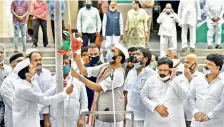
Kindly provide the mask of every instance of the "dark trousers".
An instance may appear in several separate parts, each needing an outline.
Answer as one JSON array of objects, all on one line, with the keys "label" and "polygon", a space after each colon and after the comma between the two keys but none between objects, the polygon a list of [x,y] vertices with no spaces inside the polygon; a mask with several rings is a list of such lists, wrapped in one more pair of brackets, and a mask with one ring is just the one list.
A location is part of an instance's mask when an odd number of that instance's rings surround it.
[{"label": "dark trousers", "polygon": [[[52,33],[54,41],[55,44],[55,31],[54,22],[55,21],[51,20],[51,25]],[[62,36],[64,40],[66,38],[64,34],[63,35],[63,30],[65,30],[64,21],[63,19],[62,22]]]},{"label": "dark trousers", "polygon": [[82,40],[83,38],[83,47],[87,47],[88,45],[89,39],[90,41],[90,43],[95,43],[96,37],[96,33],[91,34],[87,33],[83,33]]},{"label": "dark trousers", "polygon": [[44,127],[44,120],[40,120],[40,127]]},{"label": "dark trousers", "polygon": [[46,46],[48,45],[47,29],[47,21],[45,20],[38,19],[34,19],[33,22],[33,30],[34,34],[33,32],[33,39],[32,37],[33,41],[33,44],[37,46],[38,40],[39,25],[40,26],[41,26],[43,33],[43,45]]},{"label": "dark trousers", "polygon": [[5,127],[4,120],[5,119],[3,119],[0,124],[0,127]]},{"label": "dark trousers", "polygon": [[186,121],[186,127],[191,127],[190,124],[191,126],[191,121]]}]

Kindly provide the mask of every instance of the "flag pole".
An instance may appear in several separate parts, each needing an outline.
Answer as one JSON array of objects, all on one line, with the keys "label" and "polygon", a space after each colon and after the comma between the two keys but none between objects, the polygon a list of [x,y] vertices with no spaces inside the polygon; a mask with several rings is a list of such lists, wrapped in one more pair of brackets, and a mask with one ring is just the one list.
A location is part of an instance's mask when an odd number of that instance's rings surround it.
[{"label": "flag pole", "polygon": [[[62,39],[62,25],[61,8],[61,0],[54,0],[54,15],[55,37],[55,46],[56,70],[56,92],[58,93],[62,92],[64,88],[63,81],[63,73],[62,71],[63,61],[62,57],[57,51],[61,45],[63,40]],[[58,102],[57,111],[57,127],[63,127],[64,125],[64,101],[63,101],[59,103]]]}]

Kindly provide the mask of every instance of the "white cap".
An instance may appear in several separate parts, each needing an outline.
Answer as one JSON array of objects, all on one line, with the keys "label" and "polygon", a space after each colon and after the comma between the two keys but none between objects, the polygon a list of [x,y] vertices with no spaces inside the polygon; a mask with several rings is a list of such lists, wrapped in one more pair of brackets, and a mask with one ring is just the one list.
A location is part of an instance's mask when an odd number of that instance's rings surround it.
[{"label": "white cap", "polygon": [[30,65],[30,60],[28,58],[22,61],[17,64],[13,71],[17,74],[20,72],[18,71],[22,71],[21,70],[29,65]]},{"label": "white cap", "polygon": [[129,58],[129,54],[127,49],[122,45],[119,43],[117,43],[113,46],[116,48],[118,48],[122,53],[123,51],[124,56],[125,54],[125,59],[128,59]]},{"label": "white cap", "polygon": [[26,50],[26,55],[29,55],[31,52],[38,51],[36,48],[31,48]]}]

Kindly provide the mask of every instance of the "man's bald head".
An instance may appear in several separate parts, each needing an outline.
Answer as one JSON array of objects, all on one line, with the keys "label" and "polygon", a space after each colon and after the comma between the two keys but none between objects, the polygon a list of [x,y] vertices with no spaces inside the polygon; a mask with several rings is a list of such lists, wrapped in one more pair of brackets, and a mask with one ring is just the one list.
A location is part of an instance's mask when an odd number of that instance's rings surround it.
[{"label": "man's bald head", "polygon": [[171,3],[167,3],[165,7],[167,9],[172,9],[172,7]]},{"label": "man's bald head", "polygon": [[195,62],[193,63],[198,63],[198,59],[197,55],[193,54],[189,54],[184,58],[187,59],[190,61]]},{"label": "man's bald head", "polygon": [[192,72],[193,74],[197,69],[198,61],[198,57],[194,54],[187,54],[189,55],[185,56],[184,60],[184,64],[185,68],[189,68]]}]

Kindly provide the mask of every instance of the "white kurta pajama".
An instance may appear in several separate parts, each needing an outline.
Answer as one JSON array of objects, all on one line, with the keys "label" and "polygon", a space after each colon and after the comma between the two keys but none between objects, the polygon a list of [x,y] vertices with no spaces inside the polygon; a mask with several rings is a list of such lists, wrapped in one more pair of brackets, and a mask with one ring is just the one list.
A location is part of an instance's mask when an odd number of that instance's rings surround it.
[{"label": "white kurta pajama", "polygon": [[[105,13],[103,19],[102,24],[102,37],[103,35],[104,37],[105,35],[106,37],[106,40],[103,41],[103,48],[105,51],[109,49],[107,48],[112,48],[113,45],[117,43],[120,43],[120,36],[114,36],[116,35],[108,36],[106,36],[106,35],[106,33],[107,25],[106,27],[107,21],[107,17]],[[123,29],[124,31],[123,26],[123,20],[122,15],[120,12],[119,23],[120,31],[120,35],[123,35]],[[117,18],[119,17],[114,17]]]},{"label": "white kurta pajama", "polygon": [[190,31],[190,46],[191,48],[195,48],[196,38],[196,29],[197,21],[200,21],[201,19],[201,12],[199,0],[180,0],[180,2],[178,10],[178,14],[181,20],[181,24],[182,30],[181,34],[182,40],[182,48],[187,48],[187,38],[188,28]]},{"label": "white kurta pajama", "polygon": [[190,106],[191,110],[193,114],[191,115],[193,115],[198,112],[202,112],[206,114],[209,118],[210,120],[206,122],[198,122],[193,118],[191,126],[194,127],[224,127],[224,78],[223,74],[219,74],[217,78],[215,79],[209,84],[205,76],[201,76],[196,78],[192,80],[191,85],[191,92],[190,90],[191,95],[189,100],[188,102]]},{"label": "white kurta pajama", "polygon": [[[144,125],[144,127],[186,127],[185,122],[184,115],[183,102],[189,95],[189,91],[185,88],[177,83],[178,82],[169,81],[165,83],[159,79],[157,75],[148,79],[145,84],[141,92],[141,100],[147,109],[146,111],[146,115]],[[169,113],[168,117],[161,117],[159,113],[155,111],[155,107],[160,104],[166,106],[168,109],[168,113]]]},{"label": "white kurta pajama", "polygon": [[[73,91],[70,95],[70,101],[68,96],[64,101],[64,127],[77,127],[77,123],[80,117],[81,112],[86,111],[88,111],[88,100],[87,96],[86,89],[85,85],[77,79],[73,78]],[[57,105],[50,105],[50,113],[51,127],[58,127],[56,126],[57,120],[56,122],[57,114]],[[71,76],[69,76],[66,78],[67,84],[69,84],[71,83]],[[56,81],[55,76],[53,77],[54,81]],[[67,85],[66,89],[69,85]]]},{"label": "white kurta pajama", "polygon": [[164,12],[162,12],[158,18],[157,21],[157,23],[161,24],[160,25],[159,31],[158,35],[160,35],[160,56],[162,57],[166,56],[166,50],[169,48],[173,48],[177,49],[177,36],[176,27],[176,23],[180,23],[180,19],[176,13],[173,13],[169,14],[169,15]]},{"label": "white kurta pajama", "polygon": [[[50,71],[44,68],[42,68],[42,70],[39,76],[37,73],[34,77],[34,81],[35,79],[37,83],[42,92],[44,93],[48,90],[52,88],[53,84],[52,86],[52,78],[50,78],[48,77],[52,77],[52,75]],[[45,105],[47,106],[44,106],[43,111],[44,112],[40,113],[40,120],[44,120],[44,118],[43,114],[49,114],[49,106]]]},{"label": "white kurta pajama", "polygon": [[[143,127],[146,111],[145,113],[146,108],[145,107],[140,100],[140,94],[142,89],[145,84],[146,80],[151,76],[156,75],[156,72],[153,70],[148,66],[144,68],[143,68],[141,72],[137,75],[137,70],[134,68],[130,70],[126,78],[124,86],[124,90],[128,92],[128,103],[126,109],[128,111],[134,111],[134,117],[135,127]],[[126,125],[127,127],[131,127],[131,115],[127,114],[126,117],[127,118]]]},{"label": "white kurta pajama", "polygon": [[[212,46],[213,38],[213,37],[216,32],[216,39],[215,41],[218,45],[221,44],[222,30],[223,19],[224,11],[224,1],[222,0],[206,0],[206,7],[205,5],[207,16],[208,16],[207,21],[208,30],[207,35],[208,46]],[[217,22],[213,22],[212,19],[213,18],[219,18],[221,19]]]},{"label": "white kurta pajama", "polygon": [[39,108],[38,104],[45,105],[49,105],[55,103],[55,104],[59,102],[64,100],[67,96],[67,94],[66,92],[62,92],[54,96],[48,97],[43,94],[40,89],[36,82],[32,82],[32,84],[24,80],[22,80],[15,85],[18,85],[21,87],[16,87],[16,88],[13,100],[13,108],[12,106],[13,114],[13,127],[40,127],[40,123]]},{"label": "white kurta pajama", "polygon": [[[179,84],[184,86],[184,88],[188,88],[186,89],[190,91],[190,84],[188,80],[185,76],[186,75],[182,74],[181,75],[176,77],[174,80],[178,82]],[[184,110],[186,121],[191,121],[193,117],[192,112],[190,109],[190,107],[188,101],[189,98],[187,98],[184,102]],[[196,72],[192,74],[192,79],[194,79],[200,76],[204,76],[202,75],[204,74],[198,71],[196,71]]]},{"label": "white kurta pajama", "polygon": [[1,93],[3,100],[3,101],[5,105],[5,112],[4,117],[5,127],[13,127],[13,120],[12,115],[13,117],[12,110],[12,105],[13,97],[15,89],[16,86],[15,86],[17,82],[19,82],[20,79],[19,78],[17,74],[13,72],[8,76],[7,77],[3,82],[1,88]]}]

